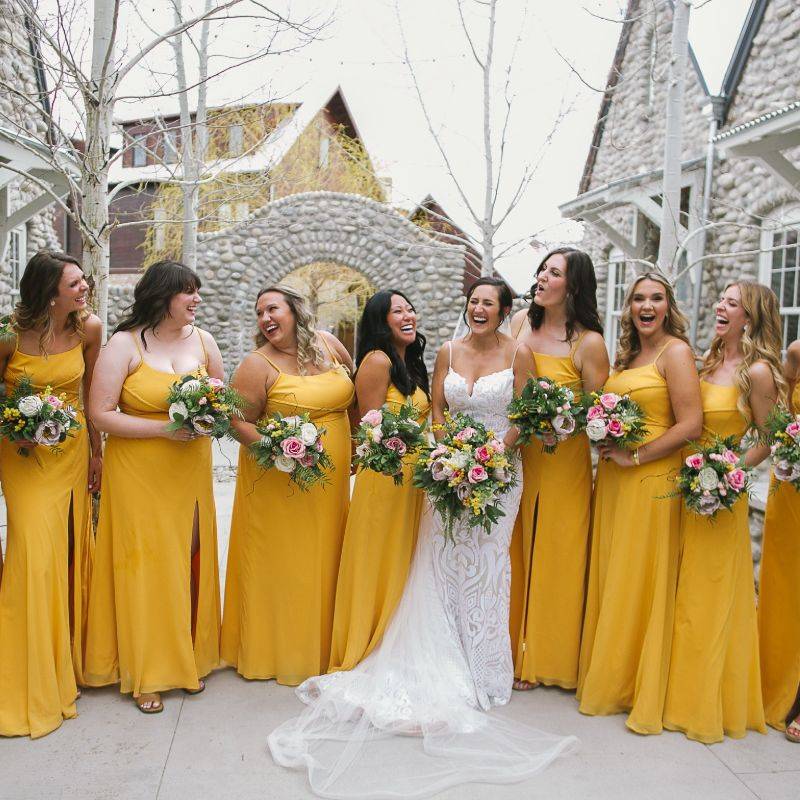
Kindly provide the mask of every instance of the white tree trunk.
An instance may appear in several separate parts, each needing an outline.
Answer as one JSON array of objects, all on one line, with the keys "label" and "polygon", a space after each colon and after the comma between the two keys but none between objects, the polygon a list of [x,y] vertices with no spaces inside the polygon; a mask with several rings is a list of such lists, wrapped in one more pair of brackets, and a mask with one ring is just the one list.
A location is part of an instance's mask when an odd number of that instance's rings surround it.
[{"label": "white tree trunk", "polygon": [[491,99],[492,90],[491,75],[493,56],[496,16],[496,0],[490,0],[489,15],[489,27],[486,56],[483,66],[483,108],[485,168],[485,179],[484,210],[482,224],[482,255],[481,276],[491,276],[494,271],[494,174]]},{"label": "white tree trunk", "polygon": [[690,0],[675,0],[674,4],[669,83],[667,95],[662,200],[662,219],[658,257],[658,266],[668,275],[674,274],[678,266],[673,263],[678,248],[680,216],[682,130],[683,123],[685,78],[688,58],[688,33],[690,10]]}]

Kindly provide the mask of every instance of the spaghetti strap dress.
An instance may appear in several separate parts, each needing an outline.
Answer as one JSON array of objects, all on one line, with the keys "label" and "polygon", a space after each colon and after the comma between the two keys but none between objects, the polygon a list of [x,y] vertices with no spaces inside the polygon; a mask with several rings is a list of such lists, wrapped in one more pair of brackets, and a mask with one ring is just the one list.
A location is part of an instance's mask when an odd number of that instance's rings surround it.
[{"label": "spaghetti strap dress", "polygon": [[310,676],[326,672],[329,663],[337,576],[349,502],[350,466],[350,429],[347,411],[353,400],[354,387],[345,367],[332,358],[332,368],[319,374],[301,376],[284,373],[266,355],[256,350],[279,374],[267,394],[265,414],[290,415],[308,413],[314,423],[327,429],[322,442],[334,465],[326,483],[316,485],[304,493],[286,475],[276,469],[264,470],[258,466],[245,445],[240,448],[226,575],[222,646],[222,658],[247,679],[274,679],[284,685],[297,685]]},{"label": "spaghetti strap dress", "polygon": [[[58,728],[64,719],[76,717],[77,684],[82,683],[88,595],[94,554],[90,497],[88,491],[89,437],[83,412],[79,410],[80,429],[61,444],[58,454],[39,446],[20,456],[17,446],[8,440],[0,441],[0,472],[7,511],[7,554],[0,591],[0,735],[40,737]],[[55,395],[64,394],[67,402],[80,410],[80,390],[85,368],[82,343],[65,352],[43,356],[25,354],[17,348],[9,360],[3,378],[9,392],[27,375],[37,393],[49,387]]]},{"label": "spaghetti strap dress", "polygon": [[[218,575],[216,516],[213,492],[211,438],[202,437],[184,442],[161,438],[127,438],[111,435],[107,438],[98,525],[95,578],[90,599],[85,683],[95,687],[119,682],[121,692],[137,695],[179,688],[197,689],[202,678],[219,665],[220,597]],[[124,381],[118,405],[123,413],[151,420],[168,421],[168,391],[183,376],[153,368],[144,359],[137,340],[140,362]],[[199,550],[193,559],[191,555],[194,521],[198,520]],[[194,374],[206,372],[203,364]]]}]

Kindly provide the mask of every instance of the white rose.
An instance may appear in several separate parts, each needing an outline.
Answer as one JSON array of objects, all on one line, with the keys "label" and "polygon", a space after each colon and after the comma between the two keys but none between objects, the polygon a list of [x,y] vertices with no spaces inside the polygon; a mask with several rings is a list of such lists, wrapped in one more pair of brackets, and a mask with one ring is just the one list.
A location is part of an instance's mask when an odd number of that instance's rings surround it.
[{"label": "white rose", "polygon": [[290,473],[294,471],[297,462],[293,459],[282,454],[280,454],[275,459],[275,467],[280,471]]},{"label": "white rose", "polygon": [[293,416],[288,416],[283,418],[283,423],[291,427],[295,428],[301,425],[301,418],[295,415]]},{"label": "white rose", "polygon": [[207,414],[205,415],[199,415],[191,420],[192,426],[197,433],[206,436],[211,435],[214,427],[214,420],[213,416]]},{"label": "white rose", "polygon": [[362,458],[368,454],[369,450],[369,444],[365,442],[360,444],[355,448],[355,452],[358,457]]},{"label": "white rose", "polygon": [[716,471],[711,467],[705,467],[698,472],[698,482],[700,487],[705,491],[710,491],[716,489],[719,481]]},{"label": "white rose", "polygon": [[466,467],[470,459],[470,454],[466,451],[459,450],[452,454],[449,460],[452,465],[458,469],[462,469]]},{"label": "white rose", "polygon": [[196,391],[200,390],[201,386],[201,382],[196,379],[191,379],[183,383],[180,387],[180,392],[183,394],[187,394]]},{"label": "white rose", "polygon": [[[173,421],[185,421],[188,416],[188,408],[182,401],[176,401],[169,406],[168,413],[169,418]],[[176,419],[177,416],[181,416],[181,420]]]},{"label": "white rose", "polygon": [[305,423],[300,426],[300,438],[304,445],[310,446],[314,444],[318,436],[318,429],[314,424],[309,422],[310,423]]},{"label": "white rose", "polygon": [[586,426],[586,432],[589,439],[595,442],[603,440],[606,436],[606,429],[604,421],[598,418],[589,421]]},{"label": "white rose", "polygon": [[27,417],[32,417],[39,413],[43,406],[43,401],[36,395],[22,397],[18,402],[18,408],[23,415]]}]

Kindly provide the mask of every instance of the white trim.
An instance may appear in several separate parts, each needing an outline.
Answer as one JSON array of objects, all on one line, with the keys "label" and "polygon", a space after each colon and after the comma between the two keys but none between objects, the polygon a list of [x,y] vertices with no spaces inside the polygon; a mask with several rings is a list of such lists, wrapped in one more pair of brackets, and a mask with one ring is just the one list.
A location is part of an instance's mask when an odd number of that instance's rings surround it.
[{"label": "white trim", "polygon": [[19,296],[19,282],[23,274],[27,259],[27,226],[23,224],[11,230],[7,235],[7,239],[4,259],[12,295],[12,302]]}]

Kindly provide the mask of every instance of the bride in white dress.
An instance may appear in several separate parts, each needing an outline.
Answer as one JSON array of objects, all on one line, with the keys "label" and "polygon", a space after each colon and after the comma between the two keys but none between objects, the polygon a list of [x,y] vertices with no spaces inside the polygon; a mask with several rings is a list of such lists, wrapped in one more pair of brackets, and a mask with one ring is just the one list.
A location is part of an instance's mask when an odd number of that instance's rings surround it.
[{"label": "bride in white dress", "polygon": [[[278,727],[268,738],[274,761],[286,767],[306,767],[313,793],[328,798],[414,798],[427,796],[457,784],[475,781],[509,783],[528,778],[578,743],[574,737],[558,737],[485,711],[507,703],[512,692],[513,672],[509,630],[510,568],[509,545],[522,490],[520,482],[501,499],[505,514],[488,535],[479,527],[456,526],[454,544],[444,539],[440,518],[428,508],[422,518],[415,556],[402,598],[379,647],[353,670],[310,678],[295,690],[306,706],[302,714]],[[432,385],[433,422],[442,422],[444,409],[471,415],[513,446],[517,434],[505,415],[506,407],[535,369],[531,351],[498,330],[511,309],[511,293],[502,281],[484,277],[468,293],[465,317],[470,332],[462,339],[446,344],[437,356]]]}]

